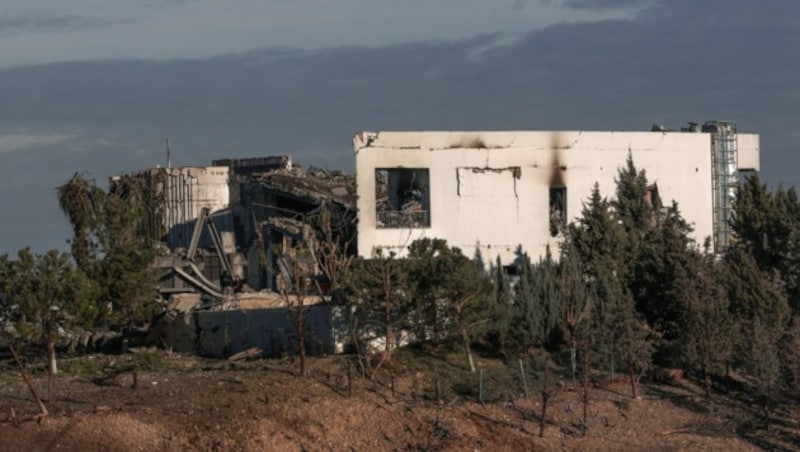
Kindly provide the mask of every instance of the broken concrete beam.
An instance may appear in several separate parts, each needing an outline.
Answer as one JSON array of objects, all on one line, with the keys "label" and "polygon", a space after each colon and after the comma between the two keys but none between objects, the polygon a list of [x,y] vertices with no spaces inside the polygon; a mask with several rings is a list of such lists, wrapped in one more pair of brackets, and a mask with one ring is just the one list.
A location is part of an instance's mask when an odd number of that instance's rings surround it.
[{"label": "broken concrete beam", "polygon": [[176,311],[182,313],[189,312],[199,305],[201,298],[199,293],[184,293],[180,294],[172,294],[167,305],[167,311]]},{"label": "broken concrete beam", "polygon": [[253,347],[242,351],[228,357],[227,361],[234,362],[242,360],[253,357],[261,357],[263,354],[263,350],[257,347]]}]

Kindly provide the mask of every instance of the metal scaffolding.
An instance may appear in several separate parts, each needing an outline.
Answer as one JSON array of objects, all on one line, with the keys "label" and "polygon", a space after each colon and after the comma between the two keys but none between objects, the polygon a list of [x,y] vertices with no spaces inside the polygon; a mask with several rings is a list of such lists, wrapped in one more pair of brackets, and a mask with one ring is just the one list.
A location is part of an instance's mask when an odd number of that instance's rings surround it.
[{"label": "metal scaffolding", "polygon": [[711,137],[712,187],[714,252],[720,254],[724,252],[730,242],[730,223],[733,203],[735,198],[739,180],[737,159],[738,151],[737,129],[735,123],[723,121],[707,121],[702,128],[702,132],[710,133]]}]

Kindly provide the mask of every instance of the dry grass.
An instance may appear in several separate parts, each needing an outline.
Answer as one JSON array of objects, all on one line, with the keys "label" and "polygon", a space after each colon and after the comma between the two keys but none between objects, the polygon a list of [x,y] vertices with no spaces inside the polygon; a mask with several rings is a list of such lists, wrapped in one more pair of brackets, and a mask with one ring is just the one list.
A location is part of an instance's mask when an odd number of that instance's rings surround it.
[{"label": "dry grass", "polygon": [[[353,360],[349,363],[351,379],[347,379],[348,357],[309,358],[307,378],[296,378],[297,364],[291,360],[238,362],[219,369],[219,362],[149,351],[117,356],[84,357],[61,361],[65,372],[57,379],[52,400],[46,401],[53,414],[40,425],[32,420],[37,411],[18,378],[9,378],[9,370],[0,381],[0,450],[42,450],[56,447],[67,450],[129,450],[134,447],[150,450],[205,449],[290,450],[520,450],[564,448],[582,450],[701,449],[718,450],[795,449],[800,446],[796,405],[785,404],[768,419],[760,418],[757,410],[733,395],[714,394],[707,399],[700,388],[683,379],[668,385],[645,385],[642,400],[631,400],[626,382],[610,382],[604,387],[591,388],[586,435],[581,434],[581,394],[565,382],[552,384],[544,436],[538,437],[541,408],[540,381],[531,372],[528,397],[523,397],[517,369],[496,360],[480,359],[484,371],[484,405],[477,402],[478,375],[464,370],[463,355],[432,356],[412,350],[403,350],[371,380],[360,378]],[[138,368],[139,388],[132,388],[131,375],[123,374],[113,385],[99,385],[92,382],[99,374],[125,365]],[[47,377],[36,371],[35,382],[44,389]],[[10,419],[12,407],[22,424],[15,427]]]}]

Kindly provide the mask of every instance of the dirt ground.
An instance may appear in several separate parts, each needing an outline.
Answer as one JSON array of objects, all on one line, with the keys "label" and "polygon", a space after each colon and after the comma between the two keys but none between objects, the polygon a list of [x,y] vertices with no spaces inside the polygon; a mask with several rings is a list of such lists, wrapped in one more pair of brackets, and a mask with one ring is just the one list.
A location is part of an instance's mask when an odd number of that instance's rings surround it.
[{"label": "dirt ground", "polygon": [[760,415],[759,408],[742,397],[716,393],[707,398],[699,388],[683,378],[667,384],[642,385],[640,400],[630,398],[630,385],[624,381],[591,387],[584,435],[582,392],[552,377],[543,436],[539,436],[543,381],[530,381],[528,396],[510,379],[495,378],[503,364],[485,360],[480,363],[488,368],[483,405],[470,387],[454,393],[438,374],[450,364],[429,362],[426,367],[401,366],[385,367],[372,380],[356,377],[359,372],[351,357],[310,358],[307,377],[297,378],[297,362],[264,360],[230,363],[149,351],[145,353],[111,356],[99,355],[61,360],[62,372],[53,382],[50,396],[43,368],[32,366],[34,383],[45,399],[50,415],[37,423],[37,408],[12,362],[4,362],[0,376],[0,450],[273,450],[277,451],[478,450],[795,450],[800,447],[800,429],[797,406],[786,403],[774,409],[768,419]]}]

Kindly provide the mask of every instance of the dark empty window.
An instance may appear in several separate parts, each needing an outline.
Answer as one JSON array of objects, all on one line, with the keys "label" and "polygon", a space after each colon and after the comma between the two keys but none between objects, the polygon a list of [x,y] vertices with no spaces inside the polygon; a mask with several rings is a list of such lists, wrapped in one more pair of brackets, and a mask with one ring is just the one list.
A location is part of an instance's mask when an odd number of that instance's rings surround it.
[{"label": "dark empty window", "polygon": [[376,222],[378,228],[417,228],[430,226],[430,182],[428,168],[383,168],[375,170],[376,211],[377,215]]},{"label": "dark empty window", "polygon": [[744,185],[750,178],[755,176],[757,173],[757,171],[753,169],[739,169],[738,172],[738,181],[740,186]]},{"label": "dark empty window", "polygon": [[566,228],[567,221],[566,198],[566,187],[550,187],[549,196],[549,228],[551,236],[556,237],[559,233],[563,233]]},{"label": "dark empty window", "polygon": [[658,189],[657,184],[653,184],[646,187],[644,198],[646,204],[651,207],[658,211],[660,211],[663,206]]}]

